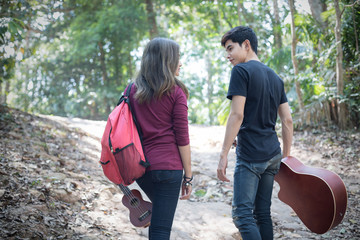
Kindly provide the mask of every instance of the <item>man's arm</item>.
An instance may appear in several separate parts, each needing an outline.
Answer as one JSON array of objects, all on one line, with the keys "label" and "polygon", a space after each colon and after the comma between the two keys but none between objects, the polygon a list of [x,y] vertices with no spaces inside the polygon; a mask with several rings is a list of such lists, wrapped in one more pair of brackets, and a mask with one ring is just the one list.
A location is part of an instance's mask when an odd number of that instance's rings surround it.
[{"label": "man's arm", "polygon": [[217,171],[217,175],[220,180],[229,182],[230,180],[226,176],[226,170],[228,162],[227,156],[230,149],[239,131],[241,125],[243,121],[244,113],[244,108],[246,100],[246,97],[242,96],[232,96],[231,108],[230,113],[228,118],[224,140],[222,148],[220,155],[220,159]]},{"label": "man's arm", "polygon": [[278,113],[281,120],[282,126],[282,130],[283,150],[283,156],[284,158],[290,155],[291,145],[292,145],[293,131],[293,122],[290,111],[290,108],[287,102],[282,104],[281,104],[278,109]]}]

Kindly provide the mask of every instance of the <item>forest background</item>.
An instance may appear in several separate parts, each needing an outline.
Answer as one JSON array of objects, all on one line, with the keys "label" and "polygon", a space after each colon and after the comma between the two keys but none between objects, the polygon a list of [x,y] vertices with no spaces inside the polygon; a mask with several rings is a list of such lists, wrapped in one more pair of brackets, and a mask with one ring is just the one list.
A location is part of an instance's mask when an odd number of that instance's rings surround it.
[{"label": "forest background", "polygon": [[180,77],[189,89],[189,121],[195,124],[217,125],[225,123],[229,110],[229,102],[226,97],[231,67],[220,44],[221,35],[237,25],[247,25],[254,29],[259,39],[258,53],[260,60],[275,70],[285,82],[287,94],[297,128],[327,126],[343,129],[358,129],[360,125],[360,68],[359,47],[360,25],[360,1],[348,0],[237,0],[233,1],[225,0],[184,1],[174,0],[45,0],[41,1],[31,0],[1,0],[0,21],[0,103],[32,113],[83,118],[104,121],[116,104],[125,86],[135,77],[138,70],[143,48],[149,40],[158,36],[170,38],[178,42],[181,48],[181,60],[183,64]]}]

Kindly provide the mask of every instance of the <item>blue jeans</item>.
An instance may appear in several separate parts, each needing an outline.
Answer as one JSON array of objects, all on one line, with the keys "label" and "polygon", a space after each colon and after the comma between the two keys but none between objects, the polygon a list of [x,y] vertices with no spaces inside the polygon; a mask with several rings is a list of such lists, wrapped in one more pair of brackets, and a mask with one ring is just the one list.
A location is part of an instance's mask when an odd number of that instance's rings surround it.
[{"label": "blue jeans", "polygon": [[268,161],[259,163],[251,163],[237,158],[237,160],[234,175],[234,192],[232,206],[232,212],[233,222],[240,232],[243,240],[273,240],[273,229],[270,210],[272,193],[274,180],[274,175],[278,173],[280,166],[282,154],[280,153]]},{"label": "blue jeans", "polygon": [[175,212],[179,197],[180,189],[182,181],[183,171],[181,170],[155,170],[146,172],[145,175],[138,179],[137,183],[149,198],[153,204],[152,209],[151,223],[149,229],[149,239],[162,240],[166,240],[170,239],[170,235],[174,217]]}]

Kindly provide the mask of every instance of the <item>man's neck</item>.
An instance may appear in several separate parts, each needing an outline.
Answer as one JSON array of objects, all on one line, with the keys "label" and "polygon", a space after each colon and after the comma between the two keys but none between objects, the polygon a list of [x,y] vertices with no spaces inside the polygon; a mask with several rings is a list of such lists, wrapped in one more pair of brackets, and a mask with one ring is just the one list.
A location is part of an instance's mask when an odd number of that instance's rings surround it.
[{"label": "man's neck", "polygon": [[255,61],[259,61],[260,63],[260,61],[257,55],[253,52],[249,52],[249,53],[246,58],[245,61],[246,62],[253,60]]}]

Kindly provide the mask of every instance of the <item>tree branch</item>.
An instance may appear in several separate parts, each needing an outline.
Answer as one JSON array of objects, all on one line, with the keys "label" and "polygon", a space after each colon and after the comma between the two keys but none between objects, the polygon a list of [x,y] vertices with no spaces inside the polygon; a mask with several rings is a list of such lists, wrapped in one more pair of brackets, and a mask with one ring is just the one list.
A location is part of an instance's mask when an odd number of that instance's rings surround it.
[{"label": "tree branch", "polygon": [[223,17],[227,24],[229,25],[230,29],[234,28],[233,27],[232,24],[226,16],[226,14],[224,10],[225,9],[222,9]]},{"label": "tree branch", "polygon": [[359,4],[360,6],[360,0],[356,0],[353,4],[348,5],[344,5],[344,7],[342,11],[341,12],[340,17],[341,19],[342,15],[347,7],[353,7],[357,4]]}]

